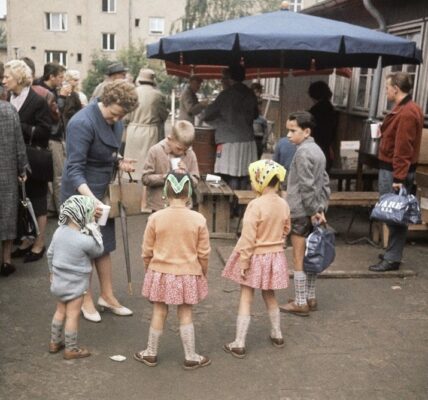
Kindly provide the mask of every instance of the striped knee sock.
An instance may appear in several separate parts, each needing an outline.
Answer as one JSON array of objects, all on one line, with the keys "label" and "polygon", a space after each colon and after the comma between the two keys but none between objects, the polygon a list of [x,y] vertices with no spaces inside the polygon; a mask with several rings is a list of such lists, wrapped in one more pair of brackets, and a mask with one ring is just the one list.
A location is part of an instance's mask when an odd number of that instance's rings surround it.
[{"label": "striped knee sock", "polygon": [[195,338],[194,327],[193,323],[184,325],[180,325],[180,335],[182,342],[185,355],[185,359],[188,361],[198,361],[198,362],[202,360],[202,356],[195,352]]},{"label": "striped knee sock", "polygon": [[238,315],[237,317],[236,328],[236,336],[235,341],[230,344],[230,347],[235,348],[233,347],[240,348],[245,347],[245,343],[248,330],[251,318],[250,315]]},{"label": "striped knee sock", "polygon": [[316,296],[315,291],[317,275],[316,273],[308,273],[306,274],[307,278],[306,283],[306,288],[307,298],[310,299],[315,299]]},{"label": "striped knee sock", "polygon": [[51,343],[53,343],[58,344],[63,342],[63,332],[64,326],[63,321],[56,320],[54,317],[51,324]]},{"label": "striped knee sock", "polygon": [[271,337],[276,339],[280,339],[282,338],[282,334],[280,324],[280,312],[279,308],[274,309],[276,310],[270,311],[269,312],[269,316],[271,324]]},{"label": "striped knee sock", "polygon": [[301,271],[295,271],[294,274],[295,297],[295,303],[298,305],[303,305],[307,304],[306,298],[306,276],[305,272]]},{"label": "striped knee sock", "polygon": [[142,353],[143,356],[157,356],[159,343],[160,336],[162,335],[163,331],[161,330],[157,330],[153,328],[150,326],[148,338],[148,342],[147,347]]},{"label": "striped knee sock", "polygon": [[77,349],[78,349],[77,341],[78,335],[77,331],[65,331],[65,346],[66,350],[71,351]]}]

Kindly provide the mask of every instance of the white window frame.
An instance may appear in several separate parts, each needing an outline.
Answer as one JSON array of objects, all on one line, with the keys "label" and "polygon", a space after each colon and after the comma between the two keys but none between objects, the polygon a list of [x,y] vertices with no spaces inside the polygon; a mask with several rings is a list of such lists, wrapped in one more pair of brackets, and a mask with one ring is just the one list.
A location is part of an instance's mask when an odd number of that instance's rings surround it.
[{"label": "white window frame", "polygon": [[149,34],[152,35],[164,35],[165,31],[165,18],[163,17],[149,17]]},{"label": "white window frame", "polygon": [[[67,13],[57,12],[46,12],[45,14],[46,18],[45,21],[46,25],[46,29],[49,31],[53,31],[58,32],[64,31],[64,32],[68,30],[68,22]],[[55,20],[54,21],[54,16],[58,16],[58,23],[57,21],[58,26],[53,27]]]},{"label": "white window frame", "polygon": [[[49,63],[56,62],[60,64],[61,65],[66,66],[67,64],[67,51],[59,50],[45,50],[45,63]],[[54,57],[57,56],[59,57]]]},{"label": "white window frame", "polygon": [[298,12],[300,12],[304,7],[304,0],[290,0],[289,5],[289,11]]},{"label": "white window frame", "polygon": [[[116,34],[114,33],[102,33],[102,39],[101,37],[102,44],[101,42],[101,47],[103,51],[116,51],[117,46],[116,45]],[[107,45],[108,46],[104,47],[104,42],[105,37],[107,41]],[[112,42],[113,40],[113,44]]]},{"label": "white window frame", "polygon": [[[342,76],[340,76],[335,73],[330,76],[329,81],[329,85],[333,94],[332,98],[332,102],[334,106],[342,109],[346,109],[348,105],[349,101],[349,97],[351,92],[351,88],[352,76],[349,78]],[[338,98],[342,100],[338,102]]]},{"label": "white window frame", "polygon": [[[116,0],[101,0],[102,4],[101,6],[102,12],[109,13],[116,13]],[[104,9],[104,3],[107,6],[105,10]]]}]

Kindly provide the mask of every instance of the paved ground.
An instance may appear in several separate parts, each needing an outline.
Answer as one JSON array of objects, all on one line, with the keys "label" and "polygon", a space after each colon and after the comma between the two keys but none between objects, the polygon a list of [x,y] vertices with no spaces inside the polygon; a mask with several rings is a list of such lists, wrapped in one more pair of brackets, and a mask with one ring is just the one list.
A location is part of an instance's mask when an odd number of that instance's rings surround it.
[{"label": "paved ground", "polygon": [[[198,351],[213,358],[212,366],[195,371],[184,371],[181,367],[183,356],[178,331],[177,319],[173,308],[161,343],[158,367],[150,368],[134,361],[131,353],[144,347],[151,313],[150,304],[139,295],[143,274],[139,254],[145,217],[134,217],[129,220],[134,296],[127,296],[121,242],[114,257],[114,279],[119,299],[135,312],[134,317],[122,318],[106,313],[99,325],[82,320],[79,341],[91,349],[93,356],[83,360],[66,361],[59,355],[48,355],[49,325],[55,304],[49,293],[46,260],[29,265],[17,265],[17,274],[0,280],[0,400],[125,399],[189,399],[356,400],[424,400],[428,398],[428,275],[427,268],[428,250],[427,241],[416,239],[406,249],[405,268],[417,272],[417,276],[405,278],[377,279],[320,279],[317,289],[320,309],[308,318],[282,315],[282,324],[286,342],[285,349],[273,349],[268,340],[268,320],[260,296],[256,297],[254,311],[247,342],[248,357],[241,361],[221,351],[222,344],[233,339],[239,290],[236,286],[219,277],[223,264],[215,248],[229,246],[231,241],[213,240],[209,275],[210,293],[209,298],[194,309]],[[368,245],[344,246],[342,238],[349,215],[331,209],[329,218],[339,233],[337,246],[338,262],[364,272],[369,260],[375,260],[379,250]],[[110,361],[109,355],[124,354],[128,359],[122,363]],[[355,237],[366,232],[367,223],[356,225]],[[294,291],[289,289],[277,294],[283,303]],[[50,219],[50,233],[55,227],[55,221]]]}]

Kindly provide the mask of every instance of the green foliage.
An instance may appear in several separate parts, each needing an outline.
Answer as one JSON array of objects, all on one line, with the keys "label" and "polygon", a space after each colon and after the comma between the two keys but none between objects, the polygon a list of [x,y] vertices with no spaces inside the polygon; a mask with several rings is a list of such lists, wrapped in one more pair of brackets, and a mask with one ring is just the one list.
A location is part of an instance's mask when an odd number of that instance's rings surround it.
[{"label": "green foliage", "polygon": [[183,18],[183,23],[182,30],[188,30],[218,22],[239,18],[244,16],[253,15],[258,13],[278,10],[280,2],[277,0],[255,0],[251,1],[245,0],[187,0],[185,8],[185,15]]},{"label": "green foliage", "polygon": [[94,51],[91,56],[92,59],[91,64],[91,68],[88,72],[87,77],[83,80],[82,85],[83,92],[89,97],[91,96],[96,86],[103,81],[107,70],[107,68],[111,61],[106,55],[98,51]]},{"label": "green foliage", "polygon": [[123,62],[125,66],[129,69],[129,71],[135,79],[138,75],[140,69],[146,67],[147,67],[148,63],[146,53],[145,45],[143,41],[139,40],[136,44],[131,44],[130,47],[121,49],[118,54],[118,59]]}]

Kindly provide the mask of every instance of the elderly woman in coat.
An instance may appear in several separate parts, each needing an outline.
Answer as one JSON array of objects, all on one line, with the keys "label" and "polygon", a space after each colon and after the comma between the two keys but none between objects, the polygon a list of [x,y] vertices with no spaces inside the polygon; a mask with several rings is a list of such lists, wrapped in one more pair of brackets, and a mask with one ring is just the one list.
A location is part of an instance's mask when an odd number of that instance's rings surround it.
[{"label": "elderly woman in coat", "polygon": [[16,237],[17,229],[18,180],[26,181],[26,167],[28,163],[18,115],[15,109],[8,103],[4,101],[0,101],[0,184],[2,192],[2,197],[0,203],[0,239],[2,242],[2,257],[0,275],[7,276],[14,272],[15,268],[11,263],[11,258],[12,240]]},{"label": "elderly woman in coat", "polygon": [[[32,81],[32,72],[25,62],[18,60],[11,60],[5,66],[3,84],[8,91],[10,103],[15,107],[18,112],[23,136],[25,143],[47,149],[52,123],[49,108],[45,99],[35,93],[31,87]],[[26,192],[32,203],[39,227],[40,233],[32,244],[28,239],[23,241],[20,247],[12,253],[12,257],[24,257],[24,262],[33,262],[42,258],[45,252],[45,233],[47,222],[47,198],[48,182],[44,175],[43,167],[37,165],[30,159],[31,172],[26,183]]]},{"label": "elderly woman in coat", "polygon": [[[123,125],[121,121],[126,114],[133,111],[138,105],[138,99],[134,86],[121,80],[106,84],[99,101],[93,101],[86,107],[73,116],[68,125],[66,139],[66,151],[67,155],[62,178],[61,197],[63,202],[72,195],[79,194],[95,197],[100,203],[106,193],[114,172],[115,164],[121,170],[130,172],[134,170],[132,161],[127,159],[118,160],[123,130]],[[121,305],[113,293],[112,282],[112,265],[110,253],[116,249],[114,219],[109,219],[106,225],[101,227],[104,245],[104,254],[94,260],[100,283],[100,296],[97,304],[103,309],[107,309],[117,315],[132,315],[132,311]],[[99,322],[101,318],[93,303],[92,296],[89,291],[84,297],[82,312],[85,318],[93,322]]]}]

